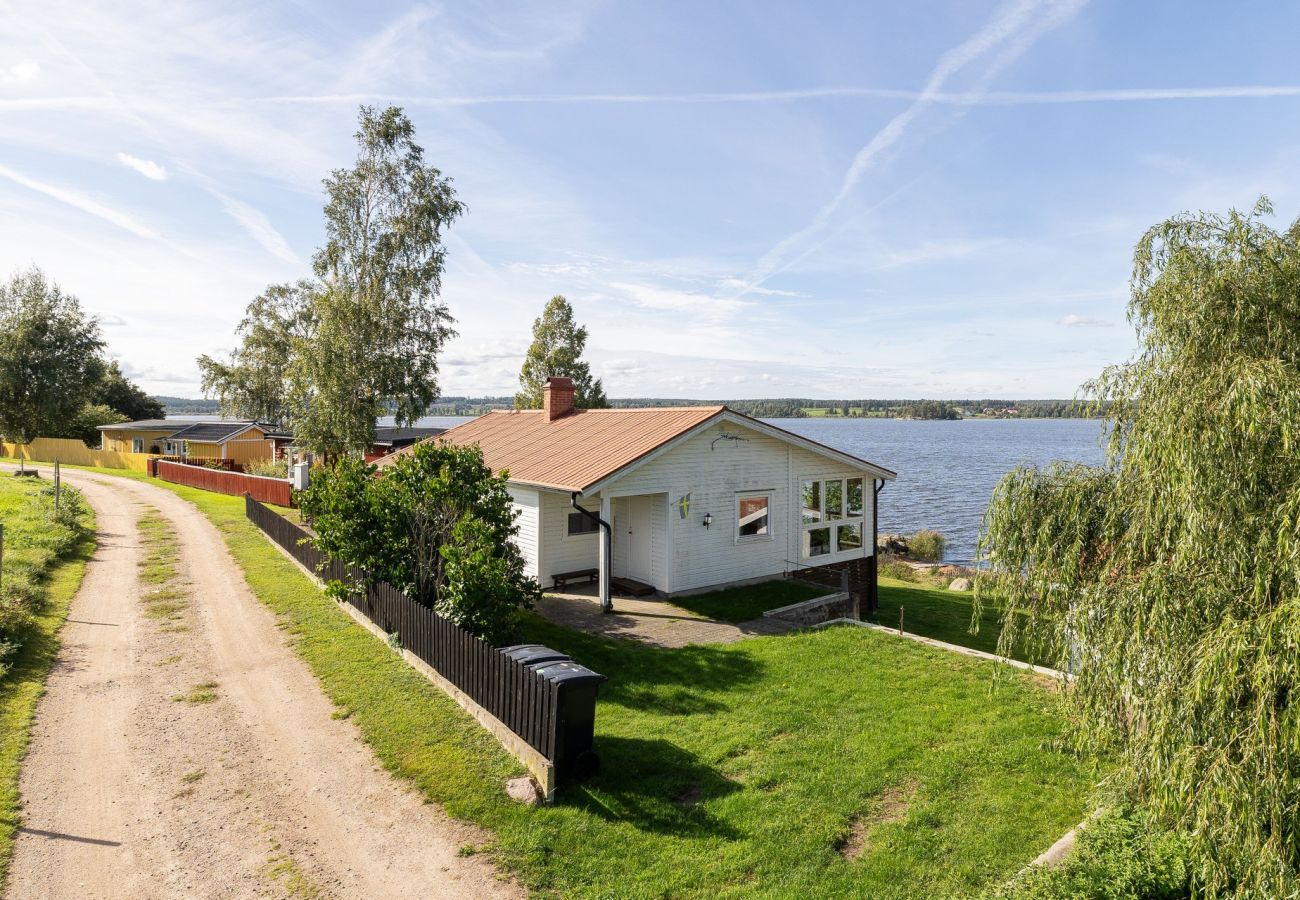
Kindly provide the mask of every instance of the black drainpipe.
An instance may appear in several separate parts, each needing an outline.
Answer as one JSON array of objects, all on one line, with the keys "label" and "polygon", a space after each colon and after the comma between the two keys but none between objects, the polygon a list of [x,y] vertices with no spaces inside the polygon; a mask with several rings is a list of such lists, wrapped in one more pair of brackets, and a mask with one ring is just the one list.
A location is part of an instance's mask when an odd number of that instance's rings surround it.
[{"label": "black drainpipe", "polygon": [[877,612],[878,608],[878,501],[880,492],[886,484],[885,479],[873,479],[873,525],[870,564],[868,591],[868,612],[873,615]]},{"label": "black drainpipe", "polygon": [[600,563],[602,575],[599,581],[602,612],[607,613],[612,612],[612,602],[609,591],[609,583],[612,576],[612,527],[597,514],[581,506],[578,502],[578,492],[571,493],[571,507],[595,523],[604,531],[605,535],[603,558]]}]

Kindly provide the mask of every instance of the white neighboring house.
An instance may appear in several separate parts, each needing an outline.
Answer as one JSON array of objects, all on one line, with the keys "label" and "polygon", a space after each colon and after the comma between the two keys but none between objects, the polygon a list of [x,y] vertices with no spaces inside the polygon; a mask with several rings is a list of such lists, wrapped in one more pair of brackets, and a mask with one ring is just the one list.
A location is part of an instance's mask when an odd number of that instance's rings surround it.
[{"label": "white neighboring house", "polygon": [[529,571],[548,590],[559,580],[597,579],[606,605],[612,590],[654,590],[669,596],[775,577],[798,568],[864,563],[874,600],[875,502],[879,488],[896,476],[892,471],[720,406],[598,410],[574,409],[574,388],[569,378],[549,378],[542,410],[493,412],[447,431],[435,439],[480,446],[487,464],[496,472],[506,471],[518,516],[518,541]]}]

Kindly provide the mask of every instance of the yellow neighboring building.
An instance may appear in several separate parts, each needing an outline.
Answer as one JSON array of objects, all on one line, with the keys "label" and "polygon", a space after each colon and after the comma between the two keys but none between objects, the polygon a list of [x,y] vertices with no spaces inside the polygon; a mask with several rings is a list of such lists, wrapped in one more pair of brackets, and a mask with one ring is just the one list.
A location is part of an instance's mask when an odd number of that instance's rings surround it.
[{"label": "yellow neighboring building", "polygon": [[102,426],[98,427],[102,434],[101,449],[121,453],[148,453],[168,455],[181,455],[165,447],[167,438],[178,430],[179,425],[176,421],[160,420],[142,420],[138,421]]},{"label": "yellow neighboring building", "polygon": [[271,461],[274,455],[274,443],[268,436],[270,427],[262,423],[213,418],[204,420],[146,420],[101,426],[102,449],[125,453],[144,453],[193,458],[233,459],[242,466]]}]

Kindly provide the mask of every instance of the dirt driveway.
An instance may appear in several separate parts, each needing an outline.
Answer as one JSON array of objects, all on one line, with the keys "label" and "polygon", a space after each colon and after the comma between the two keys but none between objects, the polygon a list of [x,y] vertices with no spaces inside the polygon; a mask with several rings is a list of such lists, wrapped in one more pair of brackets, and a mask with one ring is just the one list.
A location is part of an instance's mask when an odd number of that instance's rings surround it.
[{"label": "dirt driveway", "polygon": [[[167,490],[140,482],[65,470],[65,479],[83,490],[98,517],[100,543],[63,632],[63,648],[37,712],[32,742],[21,772],[22,820],[6,896],[18,900],[37,898],[302,897],[410,898],[518,896],[522,891],[499,878],[482,856],[459,857],[462,845],[484,843],[489,836],[451,819],[382,771],[350,722],[331,717],[334,710],[305,665],[287,648],[273,616],[251,593],[216,528],[197,509]],[[152,616],[143,601],[138,569],[143,547],[138,519],[156,509],[180,544],[176,583],[181,598],[167,617]]]}]

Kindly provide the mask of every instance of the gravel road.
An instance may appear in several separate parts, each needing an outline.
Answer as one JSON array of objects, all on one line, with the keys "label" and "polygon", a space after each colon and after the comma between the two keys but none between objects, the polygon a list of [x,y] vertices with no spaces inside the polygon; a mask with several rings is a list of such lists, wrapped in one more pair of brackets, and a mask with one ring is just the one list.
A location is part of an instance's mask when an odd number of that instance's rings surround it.
[{"label": "gravel road", "polygon": [[[305,664],[287,647],[273,615],[253,596],[216,528],[192,505],[149,483],[64,470],[64,478],[82,490],[98,516],[99,543],[63,633],[63,647],[38,709],[31,744],[21,772],[22,820],[6,895],[13,900],[40,898],[300,897],[413,898],[521,896],[520,888],[500,878],[483,855],[459,857],[462,845],[487,843],[491,836],[450,818],[382,770],[350,721],[339,719]],[[137,520],[149,508],[159,511],[179,543],[180,609],[170,617],[151,617],[137,573],[143,547]]]}]

